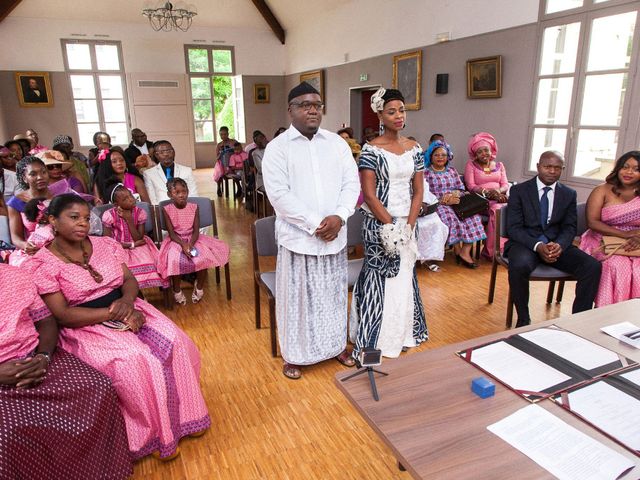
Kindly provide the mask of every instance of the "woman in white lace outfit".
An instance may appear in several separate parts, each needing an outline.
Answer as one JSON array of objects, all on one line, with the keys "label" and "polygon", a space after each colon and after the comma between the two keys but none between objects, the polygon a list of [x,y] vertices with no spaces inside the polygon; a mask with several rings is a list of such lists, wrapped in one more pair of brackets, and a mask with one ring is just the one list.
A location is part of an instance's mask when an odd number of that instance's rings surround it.
[{"label": "woman in white lace outfit", "polygon": [[420,146],[414,141],[399,135],[405,124],[404,98],[398,90],[380,88],[371,98],[371,107],[378,115],[383,133],[364,146],[360,157],[359,168],[364,199],[362,210],[365,215],[363,226],[363,237],[365,249],[365,262],[354,290],[351,316],[352,326],[351,331],[355,341],[354,358],[364,348],[378,348],[386,357],[397,357],[404,347],[414,347],[427,339],[428,335],[424,312],[415,272],[417,248],[415,227],[423,199],[423,172],[424,166]]}]

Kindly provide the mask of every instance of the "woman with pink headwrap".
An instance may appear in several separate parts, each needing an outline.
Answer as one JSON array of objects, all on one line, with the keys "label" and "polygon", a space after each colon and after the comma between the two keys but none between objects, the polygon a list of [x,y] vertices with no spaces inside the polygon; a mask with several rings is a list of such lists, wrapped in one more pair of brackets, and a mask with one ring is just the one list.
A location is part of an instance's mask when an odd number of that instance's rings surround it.
[{"label": "woman with pink headwrap", "polygon": [[495,160],[498,152],[498,148],[495,139],[490,133],[481,132],[471,136],[468,145],[469,160],[466,165],[464,176],[466,186],[469,191],[482,195],[490,201],[487,213],[489,218],[486,230],[487,237],[482,255],[489,259],[493,258],[495,247],[495,211],[501,208],[506,204],[509,185],[504,164]]}]

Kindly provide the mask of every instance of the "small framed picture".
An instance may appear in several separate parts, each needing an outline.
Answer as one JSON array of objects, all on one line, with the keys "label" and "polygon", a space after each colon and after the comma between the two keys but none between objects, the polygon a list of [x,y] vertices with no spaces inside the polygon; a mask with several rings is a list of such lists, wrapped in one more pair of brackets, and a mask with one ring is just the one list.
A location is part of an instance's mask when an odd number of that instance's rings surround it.
[{"label": "small framed picture", "polygon": [[325,105],[326,110],[326,101],[324,89],[324,79],[323,70],[317,70],[300,74],[299,78],[300,82],[307,82],[317,90],[320,94],[322,100]]},{"label": "small framed picture", "polygon": [[21,107],[53,107],[53,96],[48,72],[15,72],[15,77],[18,99]]},{"label": "small framed picture", "polygon": [[468,98],[501,98],[501,76],[502,74],[501,61],[502,56],[496,56],[467,60],[467,94]]},{"label": "small framed picture", "polygon": [[393,65],[392,88],[397,89],[402,93],[405,99],[405,110],[420,110],[421,106],[421,82],[422,72],[421,68],[422,60],[422,50],[417,51],[395,56],[393,58]]},{"label": "small framed picture", "polygon": [[258,104],[263,103],[267,104],[270,103],[270,84],[254,84],[254,103]]}]

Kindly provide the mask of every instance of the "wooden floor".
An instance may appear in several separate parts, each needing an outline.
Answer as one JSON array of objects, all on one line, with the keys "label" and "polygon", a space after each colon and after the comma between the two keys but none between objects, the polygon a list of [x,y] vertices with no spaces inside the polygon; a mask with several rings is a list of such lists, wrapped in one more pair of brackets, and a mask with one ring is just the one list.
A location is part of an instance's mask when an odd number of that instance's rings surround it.
[{"label": "wooden floor", "polygon": [[[302,380],[287,380],[281,373],[281,359],[270,356],[267,304],[263,302],[263,329],[255,330],[251,247],[248,228],[256,217],[231,199],[219,199],[215,197],[221,238],[230,244],[233,300],[226,301],[223,277],[221,285],[217,286],[211,271],[204,299],[200,304],[174,308],[166,312],[198,345],[202,358],[201,384],[212,422],[211,429],[202,437],[180,442],[181,456],[166,464],[149,456],[135,464],[134,479],[340,479],[344,478],[409,479],[409,473],[399,471],[394,457],[334,386],[333,379],[335,373],[345,368],[333,359],[304,369]],[[472,271],[456,265],[449,254],[438,274],[419,267],[418,277],[431,339],[414,351],[421,351],[503,330],[506,310],[506,271],[499,269],[495,304],[487,304],[490,264],[484,261],[478,270]],[[532,285],[530,306],[534,322],[569,314],[574,296],[573,285],[568,284],[562,305],[545,305],[546,283],[538,282]],[[201,195],[215,196],[210,169],[197,171],[196,178]],[[148,298],[162,310],[160,295],[152,294]],[[185,289],[186,297],[190,299],[191,289]]]}]

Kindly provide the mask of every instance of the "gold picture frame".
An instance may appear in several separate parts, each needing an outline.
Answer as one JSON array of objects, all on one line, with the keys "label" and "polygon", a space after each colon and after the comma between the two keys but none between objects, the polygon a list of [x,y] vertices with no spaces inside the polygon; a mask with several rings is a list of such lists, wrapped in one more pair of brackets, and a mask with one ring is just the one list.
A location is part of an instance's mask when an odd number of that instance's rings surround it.
[{"label": "gold picture frame", "polygon": [[393,59],[393,65],[392,88],[400,90],[405,99],[405,110],[420,110],[421,106],[422,50],[416,51],[394,56]]},{"label": "gold picture frame", "polygon": [[48,72],[15,72],[15,79],[18,99],[21,107],[29,108],[32,107],[52,107],[54,103],[50,80]]},{"label": "gold picture frame", "polygon": [[270,103],[270,84],[254,84],[254,104],[266,104]]},{"label": "gold picture frame", "polygon": [[472,99],[485,98],[500,98],[502,94],[502,55],[472,59],[467,61],[467,97]]},{"label": "gold picture frame", "polygon": [[319,92],[322,100],[326,106],[326,101],[324,87],[324,71],[321,69],[317,70],[303,73],[299,76],[300,83],[305,82],[309,83],[312,86]]}]

